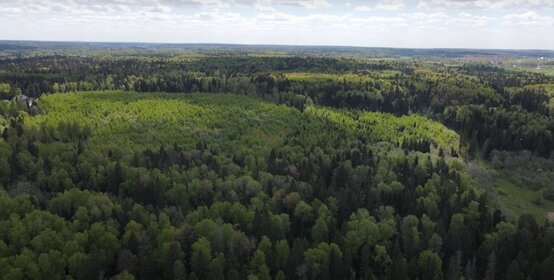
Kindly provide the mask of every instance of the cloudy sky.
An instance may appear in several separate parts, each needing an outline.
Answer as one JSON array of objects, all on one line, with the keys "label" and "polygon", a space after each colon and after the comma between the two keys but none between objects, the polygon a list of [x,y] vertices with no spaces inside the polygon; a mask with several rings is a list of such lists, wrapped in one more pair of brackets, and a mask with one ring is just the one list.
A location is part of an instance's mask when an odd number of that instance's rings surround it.
[{"label": "cloudy sky", "polygon": [[554,49],[554,0],[346,0],[342,1],[328,0],[92,0],[0,0],[0,39],[143,42],[272,44],[380,46],[387,47],[449,47],[482,48]]}]

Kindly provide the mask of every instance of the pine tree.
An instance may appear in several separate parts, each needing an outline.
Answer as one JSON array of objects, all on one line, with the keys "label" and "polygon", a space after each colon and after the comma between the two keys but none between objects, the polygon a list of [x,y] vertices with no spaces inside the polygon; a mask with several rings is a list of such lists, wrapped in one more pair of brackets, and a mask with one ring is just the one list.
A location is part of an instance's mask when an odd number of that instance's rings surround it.
[{"label": "pine tree", "polygon": [[487,280],[494,280],[496,277],[496,256],[494,252],[491,252],[488,257],[487,263],[487,267],[486,272],[484,279]]}]

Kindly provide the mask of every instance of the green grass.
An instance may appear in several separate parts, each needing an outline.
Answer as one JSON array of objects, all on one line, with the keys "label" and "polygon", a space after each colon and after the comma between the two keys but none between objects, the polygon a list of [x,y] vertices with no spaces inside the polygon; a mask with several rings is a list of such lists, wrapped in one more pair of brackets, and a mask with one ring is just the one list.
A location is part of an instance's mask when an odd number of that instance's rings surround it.
[{"label": "green grass", "polygon": [[554,212],[554,202],[546,200],[543,200],[543,205],[538,205],[532,202],[537,195],[535,191],[518,186],[511,181],[505,178],[498,178],[496,181],[495,187],[498,193],[498,202],[504,213],[510,218],[514,219],[519,216],[527,213],[532,215],[541,223],[547,219],[549,212]]}]

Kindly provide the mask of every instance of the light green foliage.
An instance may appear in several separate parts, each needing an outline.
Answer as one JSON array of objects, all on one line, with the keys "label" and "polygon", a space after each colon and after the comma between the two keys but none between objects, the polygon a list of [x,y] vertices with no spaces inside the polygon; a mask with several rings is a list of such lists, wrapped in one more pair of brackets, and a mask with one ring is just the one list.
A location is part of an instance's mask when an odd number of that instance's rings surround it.
[{"label": "light green foliage", "polygon": [[210,242],[205,238],[201,237],[192,246],[192,250],[191,263],[192,271],[199,275],[205,275],[206,271],[205,269],[211,262],[212,258]]},{"label": "light green foliage", "polygon": [[11,87],[9,84],[4,83],[0,83],[0,99],[6,99],[10,97]]},{"label": "light green foliage", "polygon": [[341,82],[351,84],[364,84],[369,83],[374,84],[379,82],[380,88],[391,88],[392,84],[391,82],[385,79],[394,78],[394,77],[401,74],[400,71],[390,70],[385,70],[383,71],[375,71],[362,73],[358,74],[350,73],[339,74],[317,73],[304,73],[300,72],[290,73],[285,73],[284,76],[288,79],[292,81],[299,81],[315,83],[328,81]]},{"label": "light green foliage", "polygon": [[417,262],[419,269],[420,274],[422,279],[431,279],[436,280],[443,279],[442,272],[442,261],[438,255],[428,250],[425,250],[420,254]]},{"label": "light green foliage", "polygon": [[452,149],[459,150],[460,136],[459,135],[441,124],[421,116],[415,115],[396,117],[394,115],[385,113],[339,110],[324,108],[309,107],[306,111],[307,113],[318,117],[334,124],[341,129],[352,135],[374,142],[380,142],[401,143],[407,140],[427,140],[434,144],[435,148]]},{"label": "light green foliage", "polygon": [[458,135],[439,124],[423,117],[414,115],[401,117],[395,117],[390,114],[336,110],[324,108],[309,107],[304,114],[289,108],[234,95],[212,94],[151,94],[112,92],[85,92],[87,93],[54,94],[41,98],[41,107],[47,113],[30,119],[28,126],[57,126],[61,123],[78,122],[81,126],[93,128],[92,144],[106,149],[117,148],[155,147],[161,144],[170,146],[176,143],[191,148],[199,141],[206,143],[209,147],[226,151],[232,146],[236,152],[246,147],[253,154],[260,150],[267,152],[268,147],[280,145],[294,131],[300,131],[293,136],[298,142],[320,144],[346,140],[344,136],[357,137],[372,142],[386,141],[400,144],[407,139],[428,140],[437,147],[458,149],[459,145]]},{"label": "light green foliage", "polygon": [[313,227],[311,232],[312,238],[315,243],[326,242],[328,238],[328,226],[325,220],[321,217],[316,220],[316,221],[315,225]]},{"label": "light green foliage", "polygon": [[382,221],[378,223],[374,217],[370,216],[366,209],[359,209],[357,212],[352,214],[348,223],[347,224],[347,231],[345,241],[346,250],[350,253],[356,253],[362,246],[367,245],[371,247],[382,241],[390,239],[395,233],[394,228],[389,225],[387,221]]},{"label": "light green foliage", "polygon": [[123,272],[119,274],[114,277],[114,280],[133,280],[136,278],[133,275],[126,271]]},{"label": "light green foliage", "polygon": [[192,147],[200,140],[225,146],[237,144],[260,148],[269,144],[279,143],[290,129],[289,125],[299,121],[300,115],[293,110],[284,106],[277,106],[252,99],[231,95],[157,94],[148,94],[113,92],[88,92],[88,93],[54,94],[41,99],[41,105],[46,114],[33,118],[29,125],[47,125],[56,126],[64,122],[77,122],[81,125],[94,127],[93,144],[110,147],[143,147],[156,146],[160,144],[171,145],[178,143],[187,147]]},{"label": "light green foliage", "polygon": [[311,271],[314,275],[318,275],[323,272],[324,266],[334,265],[329,263],[329,257],[332,251],[336,256],[342,257],[342,253],[337,245],[333,243],[330,244],[326,243],[319,243],[317,247],[309,249],[305,252],[305,261]]}]

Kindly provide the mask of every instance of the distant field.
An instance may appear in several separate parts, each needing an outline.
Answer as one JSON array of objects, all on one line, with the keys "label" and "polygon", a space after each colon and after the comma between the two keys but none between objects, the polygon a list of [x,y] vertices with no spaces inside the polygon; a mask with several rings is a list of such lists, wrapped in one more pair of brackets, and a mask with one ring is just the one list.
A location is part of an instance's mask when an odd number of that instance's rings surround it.
[{"label": "distant field", "polygon": [[521,69],[521,71],[532,72],[536,73],[540,73],[544,74],[548,76],[554,76],[554,69],[545,69],[527,68],[523,68],[525,69]]}]

